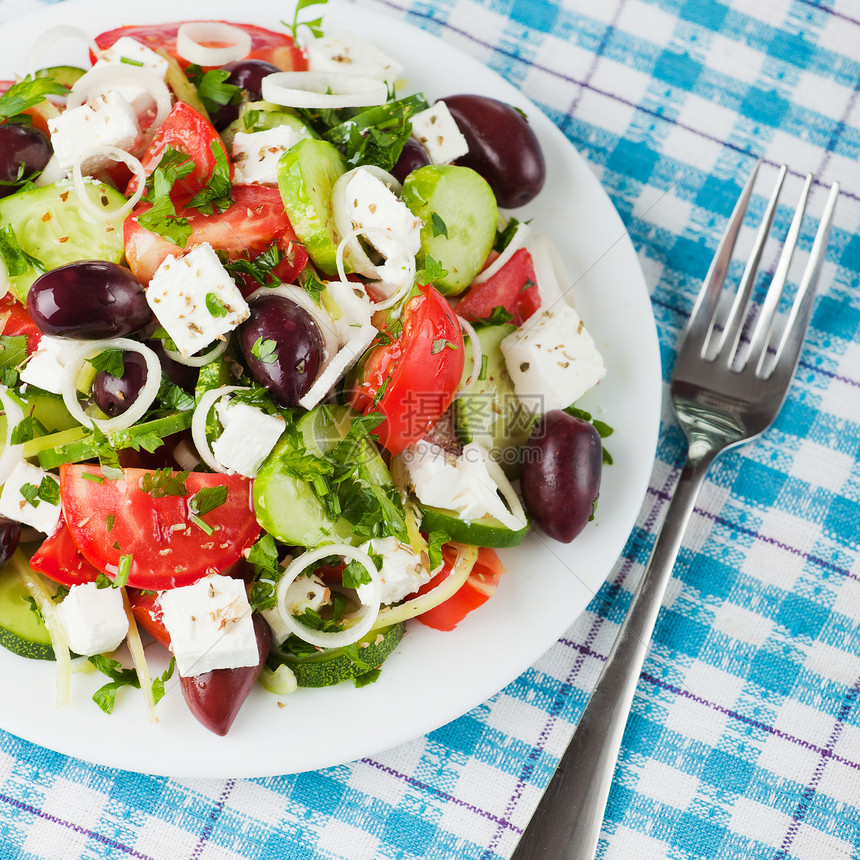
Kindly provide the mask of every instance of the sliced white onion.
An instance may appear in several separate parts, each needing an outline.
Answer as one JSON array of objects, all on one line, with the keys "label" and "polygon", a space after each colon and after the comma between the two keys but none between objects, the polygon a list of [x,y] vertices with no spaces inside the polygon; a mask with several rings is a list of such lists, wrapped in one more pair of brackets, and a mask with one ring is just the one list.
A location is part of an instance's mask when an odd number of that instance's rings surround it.
[{"label": "sliced white onion", "polygon": [[[371,558],[363,551],[350,545],[334,543],[322,546],[300,555],[287,566],[277,588],[277,608],[286,627],[294,634],[303,640],[318,647],[327,649],[343,647],[359,641],[374,625],[380,610],[381,589],[378,572]],[[325,633],[306,626],[287,610],[286,603],[287,589],[307,568],[321,560],[333,555],[355,560],[366,569],[371,578],[371,583],[361,586],[362,609],[355,617],[356,623],[342,631]]]},{"label": "sliced white onion", "polygon": [[[71,414],[79,423],[88,428],[96,426],[104,432],[126,428],[137,422],[147,411],[157,395],[161,382],[161,367],[159,359],[152,349],[137,341],[125,338],[117,338],[84,343],[70,356],[64,367],[61,383],[63,401]],[[125,352],[135,352],[143,356],[146,366],[146,379],[136,399],[125,412],[112,418],[102,419],[94,418],[86,414],[78,401],[76,381],[80,369],[87,360],[107,350],[119,350]]]},{"label": "sliced white onion", "polygon": [[559,302],[568,301],[563,297],[569,288],[569,281],[563,265],[554,244],[547,234],[538,234],[532,239],[531,252],[542,307],[549,308]]},{"label": "sliced white onion", "polygon": [[0,398],[6,417],[6,429],[4,446],[0,460],[0,484],[4,484],[22,457],[23,443],[13,444],[10,439],[15,428],[24,418],[23,408],[9,395],[9,389],[4,385],[0,385]]},{"label": "sliced white onion", "polygon": [[473,546],[457,544],[457,558],[448,576],[437,586],[425,593],[409,599],[398,605],[382,608],[372,629],[378,629],[411,619],[436,607],[454,595],[465,582],[473,568],[478,556],[478,548]]},{"label": "sliced white onion", "polygon": [[215,456],[209,444],[206,433],[206,424],[208,416],[211,410],[220,399],[235,391],[248,389],[240,386],[223,386],[207,391],[201,396],[192,416],[191,432],[193,441],[202,461],[213,470],[220,473],[226,474],[230,472]]},{"label": "sliced white onion", "polygon": [[66,171],[62,166],[59,160],[55,155],[52,155],[48,163],[38,176],[34,180],[34,184],[38,187],[43,187],[57,182],[66,177]]},{"label": "sliced white onion", "polygon": [[317,324],[320,329],[324,339],[325,359],[324,366],[333,359],[338,350],[339,340],[331,319],[324,309],[301,287],[294,285],[283,285],[276,287],[261,287],[248,296],[246,301],[250,304],[254,299],[264,296],[274,295],[288,299],[303,308]]},{"label": "sliced white onion", "polygon": [[[190,62],[205,66],[222,66],[245,58],[251,51],[251,37],[248,32],[224,22],[214,21],[185,22],[178,28],[176,45],[177,53]],[[219,48],[204,43],[223,43]]]},{"label": "sliced white onion", "polygon": [[524,222],[519,222],[513,235],[507,245],[495,260],[475,277],[472,282],[474,284],[480,284],[485,282],[499,271],[511,258],[515,252],[524,246],[530,232],[528,224]]},{"label": "sliced white onion", "polygon": [[472,370],[466,382],[458,391],[457,398],[470,392],[477,381],[482,368],[483,358],[482,348],[478,337],[472,325],[462,317],[458,315],[457,318],[464,335],[469,337],[471,351],[473,361]]},{"label": "sliced white onion", "polygon": [[375,79],[334,72],[321,72],[296,71],[273,73],[262,79],[261,91],[263,100],[283,106],[301,108],[335,109],[345,107],[359,107],[381,105],[387,101],[388,92],[386,84]]},{"label": "sliced white onion", "polygon": [[196,468],[202,460],[197,451],[187,438],[182,438],[173,450],[173,457],[179,467],[190,471]]},{"label": "sliced white onion", "polygon": [[155,72],[150,69],[119,63],[112,63],[105,66],[93,67],[73,84],[67,100],[67,109],[78,107],[90,98],[124,86],[134,86],[146,91],[156,103],[156,114],[149,128],[150,135],[160,126],[172,108],[172,102],[170,92],[163,79]]},{"label": "sliced white onion", "polygon": [[485,459],[488,473],[497,486],[511,513],[504,515],[500,512],[492,514],[509,528],[516,531],[526,526],[528,521],[524,509],[516,492],[499,464],[488,455]]},{"label": "sliced white onion", "polygon": [[[105,222],[116,219],[123,219],[134,207],[141,198],[145,190],[146,174],[140,160],[129,153],[115,146],[94,146],[77,155],[73,164],[72,173],[74,186],[84,210],[94,218]],[[110,209],[95,205],[86,192],[82,168],[82,164],[94,156],[105,156],[116,162],[121,162],[127,165],[137,179],[137,189],[134,193],[122,206],[115,209]]]},{"label": "sliced white onion", "polygon": [[177,351],[171,350],[164,347],[165,354],[178,363],[186,366],[195,367],[201,367],[220,357],[225,352],[229,345],[230,341],[229,332],[222,340],[217,340],[214,346],[204,353],[184,356]]},{"label": "sliced white onion", "polygon": [[378,333],[376,328],[370,323],[357,329],[354,336],[344,345],[324,368],[305,395],[299,401],[299,406],[309,410],[318,404],[357,361],[364,352],[370,345]]},{"label": "sliced white onion", "polygon": [[57,42],[66,38],[72,38],[84,42],[93,54],[97,55],[101,49],[91,35],[79,28],[69,25],[57,25],[44,32],[31,46],[26,58],[24,67],[28,76],[35,76],[36,71],[43,65],[42,60],[48,50]]}]

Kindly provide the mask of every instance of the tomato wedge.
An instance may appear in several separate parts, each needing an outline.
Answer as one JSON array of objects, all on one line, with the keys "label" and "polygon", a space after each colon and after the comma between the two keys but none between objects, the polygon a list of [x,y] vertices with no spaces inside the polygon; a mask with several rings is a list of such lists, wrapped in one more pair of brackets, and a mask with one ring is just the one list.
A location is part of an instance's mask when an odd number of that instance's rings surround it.
[{"label": "tomato wedge", "polygon": [[0,299],[0,334],[11,336],[27,336],[27,352],[30,356],[38,347],[42,334],[31,317],[26,307],[17,300],[10,292]]},{"label": "tomato wedge", "polygon": [[513,316],[510,323],[518,327],[540,307],[540,299],[532,259],[527,249],[519,248],[502,268],[483,283],[472,286],[457,305],[457,313],[468,321],[472,321],[489,318],[496,307],[501,307]]},{"label": "tomato wedge", "polygon": [[[495,593],[501,576],[504,572],[504,567],[493,549],[483,547],[478,550],[478,557],[468,578],[456,593],[447,600],[417,617],[418,621],[437,630],[446,631],[453,630],[464,617],[483,604]],[[421,587],[417,593],[422,594],[431,590],[450,574],[456,554],[445,545],[443,552],[445,567],[432,579]]]},{"label": "tomato wedge", "polygon": [[[145,480],[154,481],[161,489],[178,474],[167,470],[123,469],[123,478],[116,480],[105,478],[99,466],[66,464],[60,467],[60,485],[64,515],[73,539],[84,558],[113,578],[123,565],[130,565],[127,584],[132,587],[150,590],[159,590],[191,584],[207,574],[222,572],[242,556],[242,552],[253,544],[260,532],[252,506],[250,480],[238,475],[191,473],[184,480],[185,495],[159,495],[160,489],[144,490]],[[199,491],[223,486],[227,490],[225,502],[201,516],[211,535],[192,519],[189,503]],[[181,482],[174,480],[171,487],[177,491]]]},{"label": "tomato wedge", "polygon": [[[232,188],[233,204],[224,212],[206,215],[194,210],[186,210],[179,213],[188,219],[192,232],[187,242],[188,248],[206,241],[217,251],[226,251],[231,259],[245,258],[254,259],[276,240],[293,266],[290,270],[276,268],[276,275],[289,284],[307,263],[307,254],[303,246],[299,245],[284,208],[278,189],[264,186],[240,185]],[[126,259],[132,271],[146,285],[162,261],[169,255],[180,256],[184,249],[139,224],[137,217],[149,208],[149,204],[140,204],[123,224]]]},{"label": "tomato wedge", "polygon": [[65,520],[61,517],[57,530],[44,541],[30,560],[31,568],[43,574],[54,581],[63,585],[71,586],[96,581],[100,572],[82,556],[75,543]]},{"label": "tomato wedge", "polygon": [[383,446],[392,454],[397,454],[426,434],[450,405],[461,380],[464,364],[463,338],[459,323],[446,299],[433,286],[419,286],[418,293],[407,301],[402,314],[402,332],[396,340],[389,338],[372,348],[360,369],[351,394],[352,405],[359,412],[379,411],[385,419],[374,432]]},{"label": "tomato wedge", "polygon": [[[246,59],[255,59],[267,61],[286,71],[302,71],[307,69],[307,62],[301,50],[295,46],[292,38],[288,35],[250,24],[230,22],[224,22],[251,34],[251,50]],[[148,25],[129,25],[101,33],[95,40],[99,48],[103,50],[111,46],[123,35],[133,38],[154,50],[162,49],[177,60],[184,69],[189,62],[179,55],[176,48],[176,37],[181,21],[160,24]]]}]

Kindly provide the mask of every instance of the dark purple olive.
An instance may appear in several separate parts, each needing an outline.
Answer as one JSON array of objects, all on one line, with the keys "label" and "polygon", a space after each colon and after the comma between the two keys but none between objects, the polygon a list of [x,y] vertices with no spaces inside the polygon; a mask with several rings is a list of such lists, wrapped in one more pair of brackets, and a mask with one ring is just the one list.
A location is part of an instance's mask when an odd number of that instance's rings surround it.
[{"label": "dark purple olive", "polygon": [[456,160],[456,164],[474,169],[489,183],[501,208],[515,208],[530,202],[543,188],[546,172],[545,161],[539,141],[527,120],[519,111],[504,102],[478,95],[457,95],[446,97],[444,101],[469,145],[469,154]]},{"label": "dark purple olive", "polygon": [[[244,97],[251,101],[257,101],[262,98],[261,85],[262,79],[268,75],[280,71],[278,67],[265,61],[252,59],[247,59],[223,66],[230,74],[225,83],[240,87],[244,92]],[[218,131],[222,130],[239,117],[240,104],[228,104],[220,107],[211,113],[211,120]]]},{"label": "dark purple olive", "polygon": [[535,427],[523,452],[520,481],[525,508],[532,520],[550,537],[565,543],[572,541],[585,527],[592,516],[599,492],[602,467],[602,444],[598,433],[590,423],[560,410],[553,410],[543,416]]},{"label": "dark purple olive", "polygon": [[407,175],[413,171],[430,163],[429,157],[426,151],[418,142],[411,138],[406,141],[406,142],[396,163],[392,169],[391,173],[398,181],[402,183]]},{"label": "dark purple olive", "polygon": [[27,308],[41,333],[83,339],[98,339],[125,336],[137,331],[150,322],[151,315],[142,283],[127,269],[111,262],[94,260],[77,262],[51,270],[40,276],[32,285],[27,297]]},{"label": "dark purple olive", "polygon": [[128,351],[123,353],[123,375],[118,377],[104,370],[97,372],[92,385],[93,402],[109,417],[114,417],[123,413],[134,403],[146,380],[147,374],[145,358],[138,353]]},{"label": "dark purple olive", "polygon": [[34,174],[42,171],[52,156],[53,151],[48,135],[38,128],[11,123],[5,123],[0,126],[0,197],[4,197],[14,192],[21,181],[31,178]]},{"label": "dark purple olive", "polygon": [[195,388],[199,374],[199,369],[176,361],[167,354],[164,348],[164,342],[159,338],[153,338],[143,342],[157,354],[162,369],[171,382],[189,392]]},{"label": "dark purple olive", "polygon": [[4,567],[16,550],[18,545],[21,533],[21,528],[19,523],[5,517],[0,517],[0,568]]},{"label": "dark purple olive", "polygon": [[226,735],[262,671],[269,654],[271,639],[269,628],[262,616],[255,614],[253,620],[260,662],[255,666],[230,669],[216,669],[200,675],[180,678],[180,684],[184,699],[195,718],[209,730],[220,736]]},{"label": "dark purple olive", "polygon": [[318,325],[306,311],[295,303],[281,296],[273,295],[255,299],[250,306],[250,316],[239,328],[241,350],[252,376],[270,391],[280,404],[287,407],[296,405],[308,390],[316,378],[324,357],[324,341]]}]

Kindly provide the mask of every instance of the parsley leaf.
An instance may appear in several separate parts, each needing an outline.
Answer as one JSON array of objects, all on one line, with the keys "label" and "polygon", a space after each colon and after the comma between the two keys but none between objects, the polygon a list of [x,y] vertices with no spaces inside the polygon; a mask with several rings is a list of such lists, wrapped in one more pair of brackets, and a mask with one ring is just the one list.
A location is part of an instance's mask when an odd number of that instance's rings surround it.
[{"label": "parsley leaf", "polygon": [[230,176],[230,164],[223,146],[220,140],[214,140],[209,144],[215,161],[215,165],[206,186],[194,195],[187,205],[192,208],[197,208],[201,213],[209,215],[215,214],[216,209],[220,212],[225,211],[233,202],[230,194],[232,187]]},{"label": "parsley leaf", "polygon": [[12,226],[6,225],[0,229],[0,255],[10,278],[22,275],[34,269],[38,272],[43,273],[48,269],[42,261],[23,250]]},{"label": "parsley leaf", "polygon": [[0,119],[7,119],[15,116],[41,103],[49,95],[68,95],[68,89],[51,78],[32,78],[28,77],[23,80],[12,85],[0,97]]},{"label": "parsley leaf", "polygon": [[447,226],[443,219],[439,216],[437,212],[433,212],[432,215],[431,225],[434,238],[435,237],[441,235],[448,239],[448,231]]},{"label": "parsley leaf", "polygon": [[145,201],[152,203],[151,208],[138,216],[138,222],[145,228],[162,236],[177,245],[184,248],[192,230],[187,219],[178,215],[170,195],[174,185],[192,173],[194,169],[194,163],[188,155],[170,146],[166,146],[158,165],[147,180]]},{"label": "parsley leaf", "polygon": [[228,490],[226,486],[222,485],[207,487],[201,488],[192,498],[189,504],[190,508],[195,514],[202,515],[208,513],[224,504],[227,500]]},{"label": "parsley leaf", "polygon": [[213,317],[218,318],[227,316],[228,312],[228,308],[220,298],[213,292],[207,292],[205,299],[206,307],[209,313]]},{"label": "parsley leaf", "polygon": [[161,676],[152,679],[152,687],[153,701],[156,705],[162,699],[165,693],[165,684],[173,675],[175,668],[175,658],[171,657],[168,667]]},{"label": "parsley leaf", "polygon": [[58,481],[52,477],[47,475],[41,479],[38,489],[38,495],[40,499],[52,505],[59,505],[60,501],[60,486]]},{"label": "parsley leaf", "polygon": [[118,689],[124,686],[140,687],[140,682],[135,670],[123,667],[121,663],[103,655],[88,656],[88,661],[111,680],[93,694],[93,700],[105,713],[110,714],[114,708]]},{"label": "parsley leaf", "polygon": [[47,431],[40,421],[32,415],[28,415],[16,425],[12,432],[10,440],[10,444],[19,444],[30,441],[39,436],[46,435]]},{"label": "parsley leaf", "polygon": [[133,554],[122,554],[120,558],[114,581],[114,586],[118,588],[126,586],[133,562]]},{"label": "parsley leaf", "polygon": [[139,485],[141,490],[149,494],[154,498],[160,498],[168,496],[185,496],[189,494],[185,482],[189,475],[189,470],[183,470],[175,473],[168,466],[151,472],[147,472],[141,477]]},{"label": "parsley leaf", "polygon": [[194,409],[195,405],[195,401],[192,395],[179,386],[172,382],[166,374],[162,371],[162,378],[157,397],[159,404],[170,409],[180,411],[188,411]]},{"label": "parsley leaf", "polygon": [[123,351],[118,349],[110,349],[102,352],[88,360],[92,367],[98,372],[103,371],[119,379],[123,378],[124,370],[124,360]]},{"label": "parsley leaf", "polygon": [[229,261],[224,264],[225,269],[235,278],[238,274],[246,274],[255,280],[259,285],[279,286],[282,281],[273,274],[273,270],[286,256],[277,243],[274,243],[252,260],[244,259]]},{"label": "parsley leaf", "polygon": [[231,104],[239,104],[242,99],[242,88],[226,82],[231,73],[228,69],[212,69],[205,71],[197,64],[191,64],[186,68],[185,73],[191,83],[195,85],[201,100],[209,113],[214,113],[218,108]]},{"label": "parsley leaf", "polygon": [[507,309],[502,306],[495,306],[487,317],[474,319],[472,324],[479,325],[502,325],[507,324],[513,319],[513,315]]},{"label": "parsley leaf", "polygon": [[97,448],[97,456],[104,476],[110,480],[120,480],[123,476],[123,472],[119,462],[117,451],[113,447],[104,432],[97,426],[93,426],[93,439],[95,440]]},{"label": "parsley leaf", "polygon": [[274,538],[269,533],[264,533],[252,547],[248,553],[247,560],[253,567],[255,579],[250,588],[249,601],[255,611],[274,607],[276,603],[275,591],[278,583],[282,577],[284,570],[279,564],[278,551]]},{"label": "parsley leaf", "polygon": [[256,340],[251,349],[252,355],[262,362],[267,364],[276,362],[278,357],[276,341],[269,339],[264,340],[261,336]]},{"label": "parsley leaf", "polygon": [[342,571],[342,583],[344,587],[353,589],[363,584],[369,584],[372,580],[369,572],[359,561],[350,560]]},{"label": "parsley leaf", "polygon": [[292,25],[285,25],[290,27],[292,35],[294,41],[298,41],[298,29],[303,26],[308,28],[314,37],[318,38],[323,35],[322,26],[322,16],[311,20],[300,20],[300,14],[303,10],[312,6],[323,5],[327,0],[298,0],[295,7]]}]

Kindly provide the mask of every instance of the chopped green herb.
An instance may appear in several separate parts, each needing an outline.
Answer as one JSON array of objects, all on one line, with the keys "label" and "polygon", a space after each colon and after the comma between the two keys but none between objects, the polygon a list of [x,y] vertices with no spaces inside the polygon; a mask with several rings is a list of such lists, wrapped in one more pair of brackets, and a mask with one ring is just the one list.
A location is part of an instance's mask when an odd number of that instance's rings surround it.
[{"label": "chopped green herb", "polygon": [[88,360],[90,365],[98,372],[103,371],[119,379],[123,378],[124,372],[124,354],[122,350],[116,349],[110,349],[102,352]]},{"label": "chopped green herb", "polygon": [[102,476],[87,472],[83,472],[81,475],[82,478],[89,481],[100,484],[104,483],[105,478]]},{"label": "chopped green herb", "polygon": [[160,677],[157,677],[152,680],[152,687],[153,701],[156,705],[162,699],[165,693],[165,684],[173,675],[175,668],[175,658],[171,657],[168,667]]},{"label": "chopped green herb", "polygon": [[140,687],[140,682],[135,670],[125,668],[117,661],[102,655],[96,655],[88,657],[89,662],[112,680],[94,693],[93,700],[105,713],[110,714],[114,708],[118,689],[124,686]]},{"label": "chopped green herb", "polygon": [[188,492],[185,482],[189,475],[189,470],[175,472],[168,467],[145,473],[140,480],[140,489],[155,498],[170,496],[187,496]]},{"label": "chopped green herb", "polygon": [[261,336],[254,343],[251,350],[252,355],[264,363],[272,363],[276,361],[278,357],[277,348],[277,344],[274,340],[268,339],[264,340]]},{"label": "chopped green herb", "polygon": [[229,311],[227,307],[221,299],[213,292],[208,292],[205,297],[206,307],[211,316],[216,318],[228,316],[227,315]]},{"label": "chopped green herb", "polygon": [[322,16],[308,20],[302,20],[300,16],[301,12],[313,6],[325,5],[326,0],[298,0],[295,7],[292,25],[287,25],[285,21],[285,26],[289,26],[292,34],[293,40],[299,42],[298,31],[300,27],[307,27],[310,31],[313,37],[318,38],[323,35],[322,26]]},{"label": "chopped green herb", "polygon": [[436,355],[446,348],[453,350],[457,350],[458,349],[457,345],[443,338],[435,339],[431,348],[431,354]]},{"label": "chopped green herb", "polygon": [[448,239],[448,232],[446,224],[442,218],[435,212],[433,212],[431,221],[432,231],[434,237],[441,235]]},{"label": "chopped green herb", "polygon": [[120,558],[114,582],[116,588],[124,587],[127,583],[133,562],[133,554],[123,554]]},{"label": "chopped green herb", "polygon": [[114,514],[110,514],[105,517],[106,529],[108,533],[114,528],[116,521],[116,517]]},{"label": "chopped green herb", "polygon": [[21,444],[32,440],[38,436],[46,435],[47,431],[43,424],[32,415],[28,415],[17,424],[13,430],[10,440],[10,444]]},{"label": "chopped green herb", "polygon": [[13,84],[0,96],[0,119],[7,119],[18,115],[42,102],[49,95],[68,95],[68,89],[51,78],[32,78],[28,77],[21,81]]},{"label": "chopped green herb", "polygon": [[226,503],[228,492],[227,486],[222,485],[210,487],[203,487],[193,496],[189,504],[192,511],[199,515],[203,515]]},{"label": "chopped green herb", "polygon": [[23,250],[12,226],[6,225],[0,229],[0,256],[10,278],[25,274],[32,269],[43,274],[48,269],[42,261]]}]

